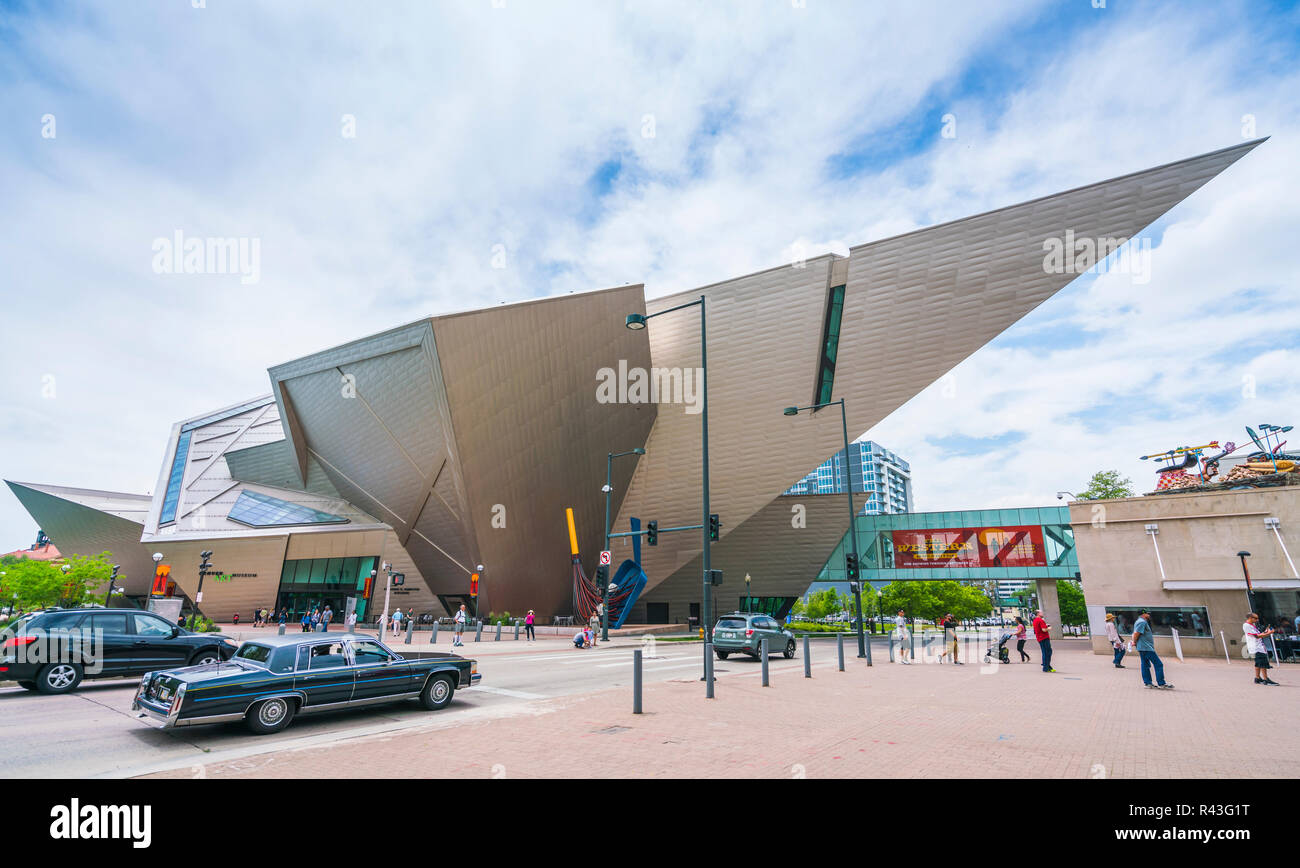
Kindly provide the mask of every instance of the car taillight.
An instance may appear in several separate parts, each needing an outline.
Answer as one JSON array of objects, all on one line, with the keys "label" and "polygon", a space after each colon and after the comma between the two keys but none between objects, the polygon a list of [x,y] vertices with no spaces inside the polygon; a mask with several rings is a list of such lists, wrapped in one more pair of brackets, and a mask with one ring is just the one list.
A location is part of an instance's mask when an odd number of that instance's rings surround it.
[{"label": "car taillight", "polygon": [[183,684],[177,689],[169,710],[169,714],[176,714],[179,709],[187,686]]},{"label": "car taillight", "polygon": [[746,638],[750,637],[754,634],[754,630],[752,629],[747,629],[746,632]]},{"label": "car taillight", "polygon": [[0,651],[11,649],[11,648],[24,647],[37,641],[37,636],[19,636],[6,639],[0,647]]}]

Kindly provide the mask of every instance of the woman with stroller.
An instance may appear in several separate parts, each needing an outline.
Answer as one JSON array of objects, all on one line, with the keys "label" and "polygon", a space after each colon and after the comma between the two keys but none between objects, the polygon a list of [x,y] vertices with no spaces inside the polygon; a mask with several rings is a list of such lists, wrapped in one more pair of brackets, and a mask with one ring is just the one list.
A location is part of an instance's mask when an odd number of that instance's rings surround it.
[{"label": "woman with stroller", "polygon": [[1027,626],[1023,618],[1018,616],[1016,619],[1016,628],[1014,634],[1017,641],[1017,651],[1020,656],[1020,663],[1031,662],[1032,658],[1025,652],[1024,648],[1027,638]]}]

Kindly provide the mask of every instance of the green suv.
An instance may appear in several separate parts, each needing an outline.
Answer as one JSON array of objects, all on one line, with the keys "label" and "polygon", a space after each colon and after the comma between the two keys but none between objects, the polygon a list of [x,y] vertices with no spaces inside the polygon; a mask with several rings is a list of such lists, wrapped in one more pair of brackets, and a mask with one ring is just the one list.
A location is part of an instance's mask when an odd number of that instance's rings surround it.
[{"label": "green suv", "polygon": [[796,648],[794,636],[773,618],[763,614],[734,612],[720,617],[713,629],[712,642],[718,658],[725,660],[732,653],[744,653],[754,657],[760,656],[760,641],[767,638],[769,654],[782,653],[786,659],[794,658]]}]

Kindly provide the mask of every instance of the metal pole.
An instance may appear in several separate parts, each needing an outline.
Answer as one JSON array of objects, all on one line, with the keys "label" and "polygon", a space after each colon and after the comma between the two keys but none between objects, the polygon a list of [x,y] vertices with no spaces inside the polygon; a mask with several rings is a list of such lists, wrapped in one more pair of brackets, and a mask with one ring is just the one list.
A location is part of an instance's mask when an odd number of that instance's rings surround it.
[{"label": "metal pole", "polygon": [[712,648],[712,644],[706,640],[705,645],[705,673],[704,677],[706,682],[706,698],[714,698],[714,686]]},{"label": "metal pole", "polygon": [[766,687],[770,686],[769,673],[769,656],[768,639],[764,638],[760,641],[761,659],[762,686]]},{"label": "metal pole", "polygon": [[705,660],[707,697],[713,698],[712,661],[710,634],[711,563],[709,529],[710,502],[707,368],[706,313],[706,297],[702,294],[700,298],[700,315],[702,392],[702,518],[703,606],[701,623],[705,630]]},{"label": "metal pole", "polygon": [[433,624],[432,632],[431,637],[431,644],[436,644],[439,630],[439,624],[436,619]]},{"label": "metal pole", "polygon": [[843,634],[841,631],[837,636],[838,670],[842,672],[845,670]]},{"label": "metal pole", "polygon": [[809,637],[806,633],[803,637],[804,673],[806,678],[812,678],[811,669],[810,650]]},{"label": "metal pole", "polygon": [[633,714],[642,714],[642,650],[638,648],[633,650]]},{"label": "metal pole", "polygon": [[520,625],[517,621],[514,626],[514,640],[518,642],[520,635]]},{"label": "metal pole", "polygon": [[1226,638],[1223,631],[1221,629],[1220,634],[1221,640],[1225,654],[1225,659],[1228,664],[1231,664],[1231,659],[1226,642]]},{"label": "metal pole", "polygon": [[412,644],[414,622],[412,619],[408,619],[404,644]]},{"label": "metal pole", "polygon": [[501,637],[501,627],[502,625],[498,622],[496,626],[494,641],[500,641]]},{"label": "metal pole", "polygon": [[[894,640],[893,634],[891,634],[888,641],[889,645],[889,657],[890,663],[895,663]],[[901,651],[901,641],[900,643],[900,653]]]},{"label": "metal pole", "polygon": [[[611,500],[612,486],[612,463],[613,453],[607,453],[607,476],[605,488],[605,504],[604,545],[602,551],[608,551],[610,547]],[[601,641],[608,641],[608,592],[609,578],[608,574],[600,590],[602,602],[601,625]]]},{"label": "metal pole", "polygon": [[285,635],[286,624],[280,623],[278,627],[278,635]]},{"label": "metal pole", "polygon": [[476,628],[475,642],[481,641],[482,627],[483,626],[481,618],[477,619]]},{"label": "metal pole", "polygon": [[853,500],[851,469],[847,431],[847,417],[845,400],[841,398],[838,402],[841,408],[846,485],[849,513],[849,532],[854,558],[858,565],[859,577],[853,583],[857,617],[858,658],[868,657],[868,665],[871,665],[863,629],[863,617],[861,595],[861,573],[862,565],[857,542],[855,517],[856,513]]}]

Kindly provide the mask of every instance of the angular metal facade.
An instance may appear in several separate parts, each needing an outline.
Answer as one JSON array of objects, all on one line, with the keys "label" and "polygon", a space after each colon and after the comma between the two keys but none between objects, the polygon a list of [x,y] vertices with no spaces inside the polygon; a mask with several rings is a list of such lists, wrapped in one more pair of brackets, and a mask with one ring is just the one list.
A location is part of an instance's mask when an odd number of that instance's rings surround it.
[{"label": "angular metal facade", "polygon": [[[603,527],[606,453],[645,447],[647,455],[614,462],[613,529],[627,529],[632,516],[670,526],[700,523],[700,417],[695,371],[700,365],[698,306],[653,319],[643,332],[624,328],[627,313],[656,313],[705,297],[708,329],[712,510],[723,518],[713,566],[728,573],[719,605],[744,594],[743,575],[750,572],[755,596],[793,596],[808,586],[849,524],[842,496],[779,497],[780,493],[843,446],[838,408],[785,418],[782,407],[815,403],[829,300],[842,301],[832,397],[846,399],[851,437],[867,430],[1075,278],[1044,267],[1044,241],[1054,238],[1131,238],[1258,144],[1251,143],[853,248],[847,257],[828,255],[646,302],[642,286],[635,285],[428,318],[271,368],[271,396],[175,425],[148,515],[119,538],[167,552],[178,584],[192,596],[197,551],[210,547],[223,570],[236,565],[253,579],[205,589],[204,610],[219,617],[273,600],[283,558],[380,556],[408,574],[405,608],[440,609],[435,599],[468,595],[471,574],[483,563],[480,605],[486,610],[551,614],[571,611],[570,560],[563,510],[573,507],[584,565],[592,573]],[[659,546],[641,548],[650,584],[632,618],[644,619],[646,602],[668,603],[675,622],[700,598],[701,533],[661,534]],[[244,489],[349,519],[346,525],[256,529],[228,520],[228,510]],[[63,516],[97,508],[11,482],[10,486],[63,550],[78,551],[109,533]],[[676,391],[652,403],[606,399],[598,389],[602,371],[642,371]]]}]

